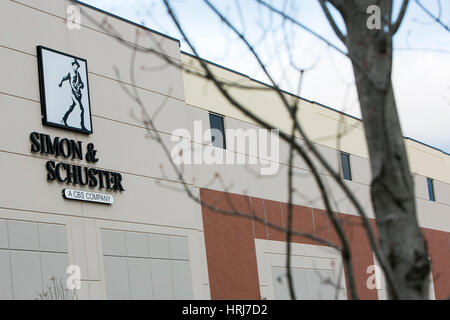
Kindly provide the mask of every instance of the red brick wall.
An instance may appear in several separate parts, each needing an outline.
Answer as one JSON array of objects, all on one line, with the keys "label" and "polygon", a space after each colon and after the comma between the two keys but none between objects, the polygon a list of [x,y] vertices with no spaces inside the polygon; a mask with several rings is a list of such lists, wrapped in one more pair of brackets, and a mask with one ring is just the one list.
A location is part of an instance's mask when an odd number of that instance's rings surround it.
[{"label": "red brick wall", "polygon": [[450,299],[450,233],[436,230],[421,228],[427,241],[429,253],[431,259],[432,273],[436,299]]},{"label": "red brick wall", "polygon": [[[275,201],[205,189],[201,189],[200,193],[202,201],[223,210],[236,211],[263,219],[267,223],[261,223],[245,218],[221,214],[203,207],[202,211],[204,227],[207,259],[212,299],[260,299],[258,274],[254,238],[281,241],[285,241],[285,234],[268,226],[267,222],[286,227],[287,204]],[[360,217],[340,213],[336,215],[340,220],[351,247],[352,261],[359,299],[378,299],[377,291],[368,289],[365,282],[369,276],[366,272],[368,266],[374,264],[372,252]],[[450,250],[449,245],[450,237],[449,233],[435,230],[423,229],[427,239],[432,262],[435,291],[437,299],[444,299],[450,297]],[[293,230],[313,234],[338,245],[340,241],[329,219],[323,210],[301,206],[293,206]],[[313,240],[302,237],[294,236],[292,241],[297,243],[321,245]],[[371,220],[372,224],[376,232],[375,221]]]},{"label": "red brick wall", "polygon": [[[260,299],[259,283],[253,232],[251,220],[232,216],[223,215],[203,207],[202,211],[204,228],[208,269],[211,294],[211,299]],[[224,210],[233,210],[232,205],[241,212],[250,213],[250,205],[248,197],[233,194],[229,194],[203,189],[200,193],[202,201]]]}]

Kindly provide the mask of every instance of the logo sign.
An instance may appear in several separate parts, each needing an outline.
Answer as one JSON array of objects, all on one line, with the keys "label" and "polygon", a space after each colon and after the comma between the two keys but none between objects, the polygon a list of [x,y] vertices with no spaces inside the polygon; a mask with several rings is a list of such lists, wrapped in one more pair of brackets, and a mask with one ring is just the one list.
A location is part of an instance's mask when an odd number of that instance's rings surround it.
[{"label": "logo sign", "polygon": [[38,46],[37,51],[39,71],[42,115],[43,124],[89,134],[92,133],[92,125],[89,95],[88,74],[87,63],[85,59],[80,58],[40,46]]},{"label": "logo sign", "polygon": [[63,189],[62,193],[63,193],[64,198],[72,200],[76,200],[83,201],[93,202],[105,204],[112,204],[114,203],[114,199],[113,195],[94,192],[80,190],[70,189]]}]

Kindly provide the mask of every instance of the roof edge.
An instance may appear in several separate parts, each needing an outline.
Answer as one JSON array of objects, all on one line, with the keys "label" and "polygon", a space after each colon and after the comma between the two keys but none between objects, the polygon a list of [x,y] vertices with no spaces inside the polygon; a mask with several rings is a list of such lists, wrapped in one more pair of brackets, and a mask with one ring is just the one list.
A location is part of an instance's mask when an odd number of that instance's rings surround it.
[{"label": "roof edge", "polygon": [[[206,59],[202,58],[190,53],[181,50],[181,53],[194,58],[199,59],[207,63],[236,74],[247,78],[252,81],[275,90],[275,87],[260,80],[258,80],[240,72],[221,65]],[[361,119],[359,118],[344,112],[325,105],[319,102],[302,97],[290,92],[283,89],[279,88],[280,92],[284,93],[299,99],[310,103],[315,104],[330,110],[344,115],[356,120],[361,121]]]},{"label": "roof edge", "polygon": [[178,43],[180,47],[180,40],[160,32],[137,23],[130,20],[114,14],[94,6],[86,3],[80,0],[69,0],[74,3],[99,12],[106,15],[124,22],[128,23],[145,30],[151,32],[168,39],[171,40],[178,42]]},{"label": "roof edge", "polygon": [[[236,74],[247,78],[252,81],[271,88],[275,90],[274,86],[253,78],[247,75],[240,72],[211,61],[197,56],[193,54],[180,50],[181,53],[190,57],[204,61],[207,63]],[[322,107],[346,116],[355,120],[362,121],[362,119],[331,107],[316,101],[307,99],[282,89],[279,90],[284,93],[299,99]],[[404,136],[404,139],[413,141],[420,144],[435,150],[439,151],[448,156],[450,156],[450,153],[447,152],[441,149],[428,144],[418,140],[410,137]]]},{"label": "roof edge", "polygon": [[410,140],[425,146],[441,152],[448,156],[450,156],[450,153],[447,152],[441,149],[428,144],[413,138],[404,136],[406,137],[403,137],[407,140]]}]

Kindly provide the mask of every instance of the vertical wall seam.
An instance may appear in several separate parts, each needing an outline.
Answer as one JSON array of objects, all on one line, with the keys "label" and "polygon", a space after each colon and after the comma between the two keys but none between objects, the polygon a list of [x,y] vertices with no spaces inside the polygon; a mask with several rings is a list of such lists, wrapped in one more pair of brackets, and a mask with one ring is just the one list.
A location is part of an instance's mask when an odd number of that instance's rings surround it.
[{"label": "vertical wall seam", "polygon": [[4,220],[6,224],[7,232],[7,241],[8,251],[9,261],[10,279],[10,284],[11,288],[12,298],[15,299],[15,296],[13,282],[12,266],[11,249],[9,237],[9,225],[8,220]]},{"label": "vertical wall seam", "polygon": [[256,237],[255,227],[255,223],[257,223],[254,218],[255,214],[254,215],[252,204],[251,197],[249,196],[247,196],[248,198],[250,210],[251,217],[252,217],[251,221],[252,231],[253,239],[257,238]]},{"label": "vertical wall seam", "polygon": [[[265,239],[268,240],[269,238],[268,232],[267,217],[265,202],[265,199],[262,199],[263,205],[264,216],[265,234]],[[449,236],[449,240],[450,242],[450,238]]]}]

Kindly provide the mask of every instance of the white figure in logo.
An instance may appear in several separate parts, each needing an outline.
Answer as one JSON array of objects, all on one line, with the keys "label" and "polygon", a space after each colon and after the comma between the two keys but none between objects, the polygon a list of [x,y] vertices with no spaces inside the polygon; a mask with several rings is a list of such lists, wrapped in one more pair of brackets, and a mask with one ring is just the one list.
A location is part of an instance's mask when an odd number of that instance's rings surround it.
[{"label": "white figure in logo", "polygon": [[73,110],[76,105],[78,104],[81,111],[80,120],[81,129],[86,132],[87,130],[84,125],[84,108],[81,101],[82,99],[82,94],[81,90],[84,88],[84,84],[78,71],[80,65],[75,58],[72,64],[73,71],[68,73],[61,81],[58,86],[61,87],[64,81],[69,80],[71,88],[71,93],[72,103],[62,119],[63,124],[67,126],[67,120],[70,114]]}]

